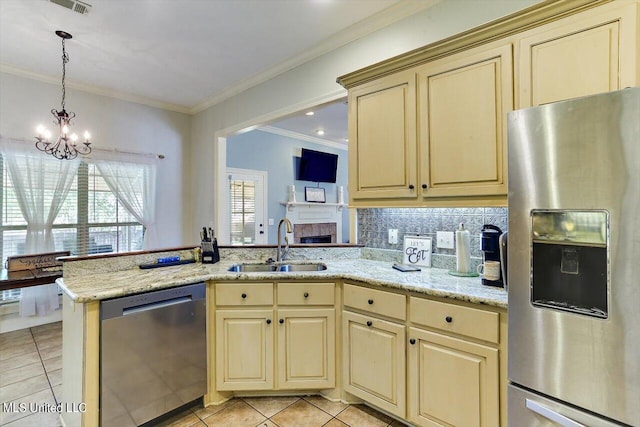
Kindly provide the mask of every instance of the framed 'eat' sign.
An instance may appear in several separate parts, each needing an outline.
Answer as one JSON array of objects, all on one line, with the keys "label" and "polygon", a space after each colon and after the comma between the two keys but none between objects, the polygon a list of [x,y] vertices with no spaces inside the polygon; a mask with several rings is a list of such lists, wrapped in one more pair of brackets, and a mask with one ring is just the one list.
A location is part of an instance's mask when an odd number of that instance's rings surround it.
[{"label": "framed 'eat' sign", "polygon": [[417,236],[404,236],[403,264],[408,265],[413,265],[427,267],[431,267],[432,239],[431,237]]}]

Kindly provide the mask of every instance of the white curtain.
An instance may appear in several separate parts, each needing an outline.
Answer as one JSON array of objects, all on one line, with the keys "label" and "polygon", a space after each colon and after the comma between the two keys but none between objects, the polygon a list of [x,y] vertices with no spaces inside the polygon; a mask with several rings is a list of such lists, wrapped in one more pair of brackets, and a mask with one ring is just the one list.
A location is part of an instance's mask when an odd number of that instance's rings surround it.
[{"label": "white curtain", "polygon": [[155,161],[149,160],[143,163],[133,163],[111,160],[96,159],[95,164],[109,188],[126,209],[145,227],[145,231],[143,243],[143,249],[154,249],[158,247],[159,239],[156,223],[156,166]]},{"label": "white curtain", "polygon": [[[34,149],[32,144],[20,141],[1,139],[2,151],[21,212],[27,223],[27,232],[25,246],[25,254],[52,252],[55,248],[52,230],[53,223],[58,214],[76,175],[80,160],[58,160]],[[59,307],[57,286],[53,284],[41,286],[23,288],[20,303],[20,316],[45,315]]]}]

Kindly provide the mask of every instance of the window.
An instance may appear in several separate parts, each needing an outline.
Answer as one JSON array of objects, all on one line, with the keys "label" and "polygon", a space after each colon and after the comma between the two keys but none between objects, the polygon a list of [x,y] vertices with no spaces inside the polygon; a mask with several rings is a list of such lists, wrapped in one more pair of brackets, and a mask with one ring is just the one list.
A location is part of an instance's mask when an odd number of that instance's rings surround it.
[{"label": "window", "polygon": [[[110,189],[94,164],[82,162],[80,166],[71,188],[53,224],[53,236],[56,251],[68,250],[74,255],[129,251],[142,249],[144,228],[122,205]],[[2,188],[1,196],[2,220],[0,226],[0,249],[2,253],[2,265],[6,265],[7,257],[24,254],[27,230],[27,223],[21,212],[12,182],[3,159],[0,163],[1,172],[0,176]],[[19,298],[19,290],[2,291],[0,301]],[[51,194],[47,188],[44,204],[50,203],[46,196]]]},{"label": "window", "polygon": [[267,240],[264,214],[266,202],[266,172],[240,169],[228,168],[229,190],[229,203],[230,241],[232,245],[242,245],[265,244]]}]

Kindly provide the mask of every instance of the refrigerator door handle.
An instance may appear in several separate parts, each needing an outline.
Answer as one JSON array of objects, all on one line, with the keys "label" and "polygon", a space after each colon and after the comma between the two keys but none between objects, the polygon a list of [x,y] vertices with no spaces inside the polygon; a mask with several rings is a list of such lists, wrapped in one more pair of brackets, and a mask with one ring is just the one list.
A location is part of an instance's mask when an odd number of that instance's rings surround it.
[{"label": "refrigerator door handle", "polygon": [[532,411],[558,424],[563,427],[587,427],[583,424],[579,423],[544,406],[532,400],[527,398],[526,401],[526,407]]}]

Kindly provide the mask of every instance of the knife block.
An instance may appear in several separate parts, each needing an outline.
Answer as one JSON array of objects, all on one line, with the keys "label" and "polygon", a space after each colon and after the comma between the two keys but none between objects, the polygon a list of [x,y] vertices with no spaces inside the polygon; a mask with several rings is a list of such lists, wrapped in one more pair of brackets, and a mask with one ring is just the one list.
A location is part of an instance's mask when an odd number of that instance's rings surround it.
[{"label": "knife block", "polygon": [[213,242],[209,241],[201,241],[202,255],[202,263],[208,264],[212,264],[216,263],[220,261],[219,249],[218,248],[217,239],[213,238]]}]

